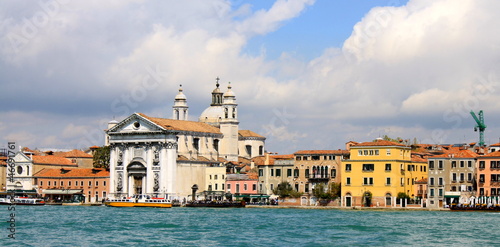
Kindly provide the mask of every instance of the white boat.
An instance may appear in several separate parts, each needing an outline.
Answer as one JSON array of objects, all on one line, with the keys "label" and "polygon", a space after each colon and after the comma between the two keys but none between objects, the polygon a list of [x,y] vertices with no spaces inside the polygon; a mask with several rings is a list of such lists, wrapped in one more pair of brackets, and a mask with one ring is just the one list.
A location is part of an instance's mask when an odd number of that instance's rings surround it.
[{"label": "white boat", "polygon": [[10,204],[20,205],[37,206],[41,206],[45,205],[45,203],[42,198],[24,197],[14,197],[13,201],[11,198],[13,198],[12,197],[8,195],[5,197],[0,198],[0,205],[12,205]]}]

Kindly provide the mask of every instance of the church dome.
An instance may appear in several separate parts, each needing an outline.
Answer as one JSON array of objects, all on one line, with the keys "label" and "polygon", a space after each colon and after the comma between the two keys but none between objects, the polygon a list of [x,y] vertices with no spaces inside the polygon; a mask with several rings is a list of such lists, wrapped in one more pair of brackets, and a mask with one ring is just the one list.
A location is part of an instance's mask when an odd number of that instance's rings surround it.
[{"label": "church dome", "polygon": [[234,92],[230,89],[232,89],[230,82],[229,81],[228,89],[223,95],[224,98],[229,97],[233,97],[234,99],[235,95]]},{"label": "church dome", "polygon": [[199,121],[213,125],[219,125],[220,119],[224,118],[224,108],[221,106],[210,106],[203,111],[199,118]]}]

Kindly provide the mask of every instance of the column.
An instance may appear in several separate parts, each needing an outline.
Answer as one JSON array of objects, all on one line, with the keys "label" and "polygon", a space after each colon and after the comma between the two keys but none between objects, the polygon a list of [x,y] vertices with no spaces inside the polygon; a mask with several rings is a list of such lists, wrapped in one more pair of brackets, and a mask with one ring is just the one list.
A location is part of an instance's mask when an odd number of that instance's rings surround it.
[{"label": "column", "polygon": [[116,162],[116,156],[115,158],[116,153],[115,148],[116,150],[116,146],[114,143],[110,144],[110,158],[109,165],[110,173],[110,177],[107,190],[109,197],[116,196],[114,193],[116,192],[116,183],[117,183],[116,171],[115,166],[117,165]]},{"label": "column", "polygon": [[149,195],[155,192],[153,190],[154,181],[153,183],[154,178],[153,169],[153,155],[154,157],[153,150],[153,146],[149,143],[145,145],[146,159],[146,174],[145,184],[143,180],[143,186],[145,189],[143,194],[147,194]]},{"label": "column", "polygon": [[[128,173],[126,178],[124,178],[124,181],[128,181],[128,191],[126,191],[126,192],[128,196],[132,196],[135,192],[133,186],[133,176],[128,176]],[[125,185],[124,186],[125,188]]]}]

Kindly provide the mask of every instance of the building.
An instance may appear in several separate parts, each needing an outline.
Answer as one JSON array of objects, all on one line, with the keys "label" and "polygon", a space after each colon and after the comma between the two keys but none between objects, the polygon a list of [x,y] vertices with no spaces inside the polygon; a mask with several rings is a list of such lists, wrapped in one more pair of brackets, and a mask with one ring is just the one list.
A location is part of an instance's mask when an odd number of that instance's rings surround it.
[{"label": "building", "polygon": [[412,193],[415,182],[423,178],[427,177],[427,166],[425,162],[413,162],[412,157],[411,148],[402,144],[380,139],[370,142],[365,142],[351,145],[350,150],[350,158],[342,161],[341,171],[342,173],[342,205],[347,207],[356,206],[365,206],[396,207],[398,194],[412,195]]},{"label": "building", "polygon": [[48,199],[49,202],[76,202],[99,203],[108,196],[107,191],[109,179],[109,172],[101,168],[45,168],[37,172],[33,177],[39,194]]},{"label": "building", "polygon": [[257,176],[253,176],[249,174],[228,174],[226,180],[226,184],[227,192],[233,195],[233,198],[237,200],[244,200],[248,202],[253,198],[259,198],[257,187],[258,180]]},{"label": "building", "polygon": [[65,158],[69,159],[74,163],[76,163],[79,168],[93,168],[93,155],[84,152],[80,150],[74,149],[73,150],[65,152],[53,152],[53,155],[56,156]]},{"label": "building", "polygon": [[37,184],[35,183],[33,175],[45,168],[76,168],[78,167],[76,163],[69,159],[52,155],[34,155],[30,152],[26,153],[20,151],[15,154],[14,158],[15,164],[15,172],[13,176],[14,182],[7,180],[6,184],[7,190],[30,190],[37,189]]},{"label": "building", "polygon": [[326,185],[332,183],[340,183],[342,175],[340,171],[342,160],[349,158],[349,151],[345,150],[301,150],[294,153],[294,159],[295,159],[293,172],[294,180],[292,184],[296,191],[304,193],[301,197],[301,205],[315,205],[317,199],[312,194],[312,190],[317,184],[322,183]]},{"label": "building", "polygon": [[[202,190],[209,190],[211,185],[212,190],[223,191],[219,175],[217,180],[210,180],[210,175],[220,174],[216,167],[234,162],[238,163],[240,149],[246,151],[241,155],[250,158],[259,155],[264,149],[264,142],[265,138],[251,131],[239,130],[238,112],[235,95],[230,84],[226,92],[221,92],[217,78],[216,87],[212,92],[212,101],[209,107],[203,111],[197,121],[189,121],[187,99],[181,87],[175,97],[172,113],[172,119],[152,117],[139,113],[135,113],[120,122],[111,121],[106,132],[106,141],[110,146],[110,195],[115,197],[128,196],[136,194],[146,194],[180,199],[187,198],[191,195],[191,187],[195,185]],[[214,187],[220,185],[220,189]]]},{"label": "building", "polygon": [[477,173],[476,177],[477,181],[477,190],[476,197],[484,197],[499,196],[500,194],[500,151],[496,151],[482,156],[477,157]]},{"label": "building", "polygon": [[265,195],[274,195],[273,190],[277,188],[280,183],[287,182],[294,185],[294,178],[293,174],[294,166],[294,154],[286,155],[273,155],[266,153],[262,162],[257,163],[258,169],[258,193]]},{"label": "building", "polygon": [[474,184],[475,170],[475,165],[478,154],[474,153],[473,151],[457,147],[447,147],[442,154],[432,156],[428,158],[428,203],[427,207],[432,208],[440,208],[453,203],[458,203],[462,196],[463,200],[467,200],[475,194]]}]

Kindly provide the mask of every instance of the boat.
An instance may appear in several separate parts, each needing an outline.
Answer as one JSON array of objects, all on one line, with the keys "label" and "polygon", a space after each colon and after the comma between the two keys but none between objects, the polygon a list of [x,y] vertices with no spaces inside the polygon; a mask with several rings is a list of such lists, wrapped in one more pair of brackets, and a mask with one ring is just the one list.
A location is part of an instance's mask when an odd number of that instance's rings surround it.
[{"label": "boat", "polygon": [[226,208],[231,208],[229,207],[238,208],[245,207],[246,204],[245,201],[191,201],[185,204],[186,207],[207,207]]},{"label": "boat", "polygon": [[45,205],[45,204],[44,200],[40,198],[28,197],[14,197],[14,200],[11,200],[11,196],[8,196],[0,198],[0,205],[9,205],[13,204],[17,205],[36,206],[41,206]]},{"label": "boat", "polygon": [[167,208],[171,208],[172,204],[169,199],[148,196],[146,195],[135,195],[137,196],[112,199],[105,200],[105,205],[111,207],[146,207]]}]

